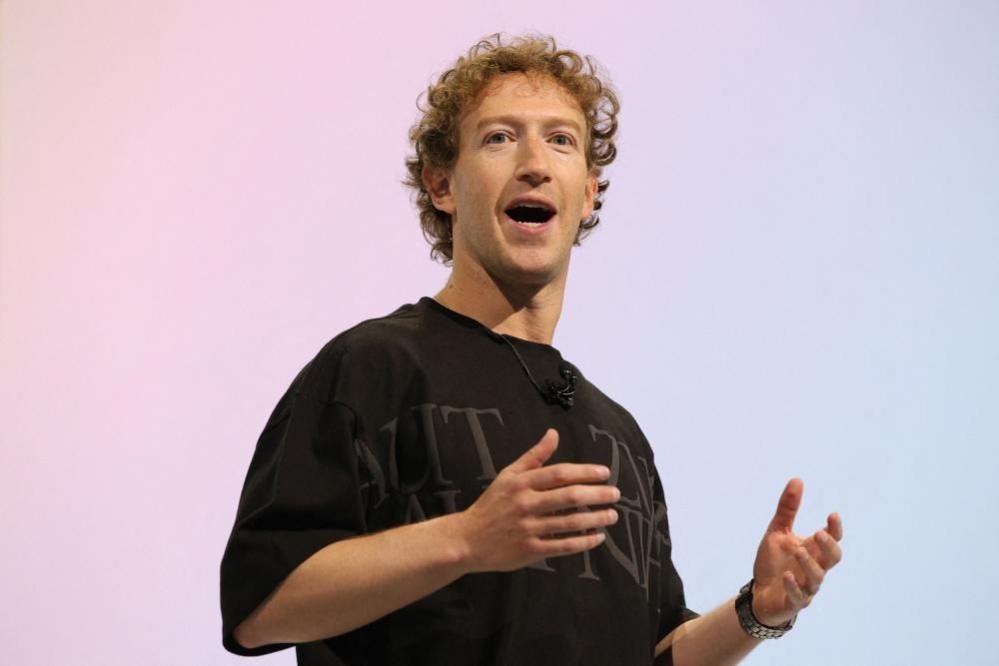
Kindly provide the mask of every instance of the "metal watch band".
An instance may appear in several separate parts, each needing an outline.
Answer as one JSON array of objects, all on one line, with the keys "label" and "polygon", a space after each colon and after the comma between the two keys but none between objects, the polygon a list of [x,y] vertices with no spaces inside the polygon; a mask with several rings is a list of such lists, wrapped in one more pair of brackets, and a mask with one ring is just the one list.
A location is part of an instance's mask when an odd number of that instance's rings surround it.
[{"label": "metal watch band", "polygon": [[762,639],[774,639],[782,636],[793,627],[797,616],[793,617],[786,623],[778,627],[772,627],[761,623],[757,620],[752,611],[752,591],[754,579],[750,579],[740,590],[735,603],[738,618],[744,631],[751,636]]}]

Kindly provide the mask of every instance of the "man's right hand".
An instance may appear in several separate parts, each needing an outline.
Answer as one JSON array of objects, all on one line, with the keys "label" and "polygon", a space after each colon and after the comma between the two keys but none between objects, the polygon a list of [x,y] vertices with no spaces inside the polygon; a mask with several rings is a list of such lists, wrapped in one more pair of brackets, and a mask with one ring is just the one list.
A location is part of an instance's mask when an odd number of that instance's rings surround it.
[{"label": "man's right hand", "polygon": [[[588,551],[603,542],[603,533],[588,534],[616,521],[616,512],[611,508],[551,516],[552,512],[615,502],[621,497],[617,488],[606,484],[607,476],[600,465],[564,463],[543,467],[558,445],[558,433],[550,428],[536,445],[502,471],[468,509],[356,537],[340,539],[318,550],[293,570],[259,606],[234,629],[233,638],[246,649],[277,643],[307,643],[352,631],[428,595],[468,573],[480,571],[511,571],[548,557]],[[552,538],[568,532],[578,534]]]},{"label": "man's right hand", "polygon": [[[537,444],[501,471],[476,501],[466,510],[459,513],[461,536],[467,547],[467,572],[510,571],[521,568],[546,557],[568,555],[592,549],[604,542],[604,531],[588,533],[616,522],[619,514],[612,508],[585,511],[589,506],[614,503],[621,497],[618,488],[604,484],[610,473],[606,467],[593,464],[562,463],[543,467],[558,446],[558,431],[549,428]],[[550,515],[566,509],[576,509],[573,513]],[[554,535],[577,532],[584,533],[559,537]]]}]

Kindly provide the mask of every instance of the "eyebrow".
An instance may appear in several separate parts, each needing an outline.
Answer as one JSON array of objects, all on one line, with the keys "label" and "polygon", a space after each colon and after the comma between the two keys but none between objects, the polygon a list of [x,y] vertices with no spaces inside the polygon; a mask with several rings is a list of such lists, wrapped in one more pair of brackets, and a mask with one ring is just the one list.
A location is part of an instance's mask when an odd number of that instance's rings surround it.
[{"label": "eyebrow", "polygon": [[[508,115],[500,115],[481,119],[476,126],[476,131],[481,130],[484,126],[495,123],[504,123],[518,126],[522,124],[519,117]],[[559,125],[564,125],[575,129],[578,133],[582,134],[582,129],[578,123],[574,120],[555,116],[556,117],[543,117],[545,126],[548,127]]]}]

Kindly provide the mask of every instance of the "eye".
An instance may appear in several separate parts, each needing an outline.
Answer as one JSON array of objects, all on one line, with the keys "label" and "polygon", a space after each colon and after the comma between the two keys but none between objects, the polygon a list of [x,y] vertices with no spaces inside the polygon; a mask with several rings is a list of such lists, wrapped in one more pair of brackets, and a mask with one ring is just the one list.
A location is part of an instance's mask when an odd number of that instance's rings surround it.
[{"label": "eye", "polygon": [[491,140],[492,138],[498,136],[503,137],[507,136],[504,133],[500,132],[495,132],[487,136],[486,141],[488,143],[493,143]]},{"label": "eye", "polygon": [[561,145],[573,145],[574,142],[571,136],[567,134],[559,134],[554,137],[557,138],[561,137],[567,139],[568,143],[558,144]]}]

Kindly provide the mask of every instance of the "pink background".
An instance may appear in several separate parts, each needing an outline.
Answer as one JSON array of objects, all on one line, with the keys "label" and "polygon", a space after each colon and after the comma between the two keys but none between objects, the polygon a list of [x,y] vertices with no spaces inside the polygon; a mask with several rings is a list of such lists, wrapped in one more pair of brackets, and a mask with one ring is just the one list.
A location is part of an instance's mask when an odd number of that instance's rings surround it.
[{"label": "pink background", "polygon": [[[574,254],[565,310],[554,342],[565,356],[634,414],[655,446],[668,501],[677,562],[691,607],[705,612],[734,595],[751,574],[753,555],[786,480],[797,474],[807,484],[797,531],[812,532],[835,510],[845,518],[844,560],[790,635],[751,654],[745,664],[994,664],[986,644],[994,616],[999,405],[999,7],[993,2],[673,3],[318,3],[6,0],[0,7],[0,526],[3,530],[0,661],[12,664],[212,664],[240,662],[221,647],[217,570],[254,443],[273,406],[302,365],[338,331],[439,290],[448,272],[431,260],[402,180],[417,95],[479,38],[534,29],[599,60],[622,96],[621,136],[600,227]],[[289,650],[254,663],[293,664]]]}]

